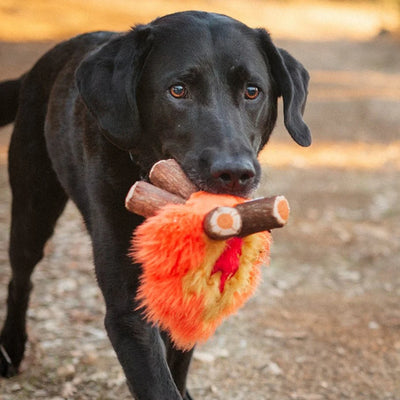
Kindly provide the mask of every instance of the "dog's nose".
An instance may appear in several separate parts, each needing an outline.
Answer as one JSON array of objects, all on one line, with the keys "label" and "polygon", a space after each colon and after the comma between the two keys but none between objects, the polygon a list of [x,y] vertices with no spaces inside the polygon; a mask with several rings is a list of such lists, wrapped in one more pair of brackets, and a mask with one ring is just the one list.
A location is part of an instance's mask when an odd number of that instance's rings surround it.
[{"label": "dog's nose", "polygon": [[210,171],[213,180],[214,186],[217,191],[222,193],[224,192],[242,194],[251,191],[254,187],[256,172],[254,166],[248,161],[235,160],[237,161],[229,161],[225,162],[221,161],[214,162],[211,166]]}]

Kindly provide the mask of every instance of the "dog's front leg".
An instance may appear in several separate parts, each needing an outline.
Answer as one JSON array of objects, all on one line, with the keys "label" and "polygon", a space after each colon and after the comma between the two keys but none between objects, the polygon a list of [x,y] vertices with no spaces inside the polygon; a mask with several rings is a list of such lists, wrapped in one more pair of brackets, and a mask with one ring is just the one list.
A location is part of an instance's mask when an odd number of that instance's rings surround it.
[{"label": "dog's front leg", "polygon": [[129,387],[135,399],[142,400],[175,400],[182,399],[176,387],[168,367],[164,353],[163,346],[159,333],[157,329],[148,325],[137,314],[128,311],[126,312],[109,309],[106,315],[105,323],[108,334],[127,378]]},{"label": "dog's front leg", "polygon": [[114,213],[113,218],[105,218],[106,213],[102,213],[93,221],[96,221],[91,233],[92,238],[97,279],[103,294],[106,305],[105,325],[109,337],[124,371],[131,391],[136,400],[182,400],[169,369],[166,358],[165,351],[158,329],[152,326],[144,320],[141,311],[136,310],[137,305],[135,299],[140,273],[140,266],[133,264],[127,255],[132,228],[138,221],[131,221],[132,216],[127,215],[124,220],[120,218]]}]

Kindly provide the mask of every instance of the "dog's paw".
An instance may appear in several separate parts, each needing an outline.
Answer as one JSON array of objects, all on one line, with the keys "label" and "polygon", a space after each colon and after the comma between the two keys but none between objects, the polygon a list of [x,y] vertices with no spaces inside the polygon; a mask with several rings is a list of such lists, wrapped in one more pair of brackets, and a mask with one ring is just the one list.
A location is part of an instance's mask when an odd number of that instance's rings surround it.
[{"label": "dog's paw", "polygon": [[1,377],[10,378],[16,375],[18,372],[17,368],[13,365],[12,361],[6,350],[2,344],[0,344],[0,375]]}]

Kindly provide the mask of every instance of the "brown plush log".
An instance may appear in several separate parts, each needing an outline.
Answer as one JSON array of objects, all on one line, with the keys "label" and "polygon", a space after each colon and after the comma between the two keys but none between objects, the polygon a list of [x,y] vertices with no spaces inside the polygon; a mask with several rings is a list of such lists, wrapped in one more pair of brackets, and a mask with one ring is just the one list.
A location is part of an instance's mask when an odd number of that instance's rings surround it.
[{"label": "brown plush log", "polygon": [[139,215],[146,217],[152,216],[156,214],[157,210],[168,204],[184,204],[186,200],[181,197],[170,193],[151,184],[141,181],[137,181],[131,188],[125,200],[125,207],[130,211]]},{"label": "brown plush log", "polygon": [[190,181],[177,162],[173,158],[168,160],[162,160],[156,163],[152,168],[149,175],[150,181],[156,186],[185,199],[189,199],[190,195],[198,190],[194,184]]},{"label": "brown plush log", "polygon": [[225,240],[232,237],[244,237],[254,233],[273,229],[283,227],[286,223],[289,216],[289,206],[285,196],[275,196],[273,197],[256,199],[239,204],[234,207],[218,207],[207,214],[204,220],[204,231],[210,238],[218,240]]},{"label": "brown plush log", "polygon": [[[243,237],[258,232],[281,227],[285,225],[289,216],[289,205],[284,195],[267,198],[261,198],[245,202],[233,207],[217,207],[205,216],[204,223],[204,231],[211,239],[224,240],[234,236]],[[155,215],[157,210],[168,204],[182,204],[197,190],[194,184],[189,180],[175,160],[164,160],[155,164],[150,173],[150,179],[154,185],[142,181],[134,184],[126,197],[125,205],[128,210],[137,214],[147,217]]]}]

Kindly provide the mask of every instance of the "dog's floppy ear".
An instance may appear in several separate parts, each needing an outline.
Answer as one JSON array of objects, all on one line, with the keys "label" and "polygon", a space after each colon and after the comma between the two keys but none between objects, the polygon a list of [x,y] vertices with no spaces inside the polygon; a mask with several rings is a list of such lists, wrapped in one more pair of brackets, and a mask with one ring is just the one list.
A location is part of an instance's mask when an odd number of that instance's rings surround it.
[{"label": "dog's floppy ear", "polygon": [[108,140],[121,149],[128,150],[134,148],[139,138],[141,129],[138,108],[136,102],[136,89],[144,61],[150,47],[150,29],[143,26],[135,29],[125,35],[117,35],[98,50],[90,54],[82,61],[76,72],[76,82],[81,97],[91,113],[96,119]]},{"label": "dog's floppy ear", "polygon": [[268,33],[262,29],[258,30],[261,40],[261,46],[266,56],[268,65],[270,66],[272,75],[278,89],[278,95],[282,95],[284,107],[284,121],[286,128],[294,140],[300,145],[305,147],[311,145],[311,134],[309,129],[302,117],[306,102],[308,91],[309,74],[301,64],[285,50],[276,48],[272,42]]}]

